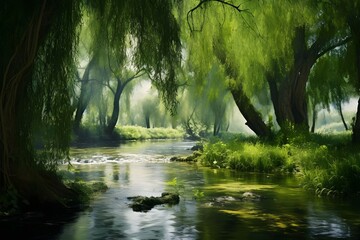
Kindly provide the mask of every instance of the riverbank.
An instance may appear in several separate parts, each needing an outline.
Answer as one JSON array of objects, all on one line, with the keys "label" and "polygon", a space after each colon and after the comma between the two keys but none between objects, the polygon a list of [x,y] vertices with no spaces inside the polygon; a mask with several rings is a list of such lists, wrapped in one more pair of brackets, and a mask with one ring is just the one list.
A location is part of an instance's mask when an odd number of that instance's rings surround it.
[{"label": "riverbank", "polygon": [[201,155],[196,158],[203,165],[214,168],[227,168],[245,172],[279,173],[284,174],[293,174],[300,178],[303,187],[319,196],[338,196],[347,197],[360,196],[360,152],[359,148],[350,143],[350,134],[345,133],[333,135],[319,135],[315,134],[292,139],[287,144],[277,144],[273,142],[266,142],[251,138],[245,138],[241,136],[236,136],[219,139],[220,138],[214,138],[204,143],[204,147]]},{"label": "riverbank", "polygon": [[114,131],[111,135],[104,133],[103,129],[95,126],[86,126],[78,131],[77,135],[73,135],[72,142],[72,146],[81,145],[88,145],[95,144],[101,146],[101,145],[108,146],[112,146],[122,142],[128,141],[132,141],[162,139],[182,139],[186,138],[184,131],[178,128],[146,128],[139,126],[117,126]]},{"label": "riverbank", "polygon": [[[69,173],[67,165],[62,165],[61,169],[70,175],[63,176],[71,181],[82,179],[83,183],[102,182],[110,188],[92,200],[89,207],[70,215],[60,213],[48,218],[33,212],[23,215],[17,219],[0,219],[0,230],[3,236],[10,236],[15,239],[54,239],[65,240],[106,238],[111,239],[209,239],[236,239],[240,238],[271,239],[359,239],[360,234],[358,217],[359,205],[356,199],[336,199],[318,198],[299,187],[299,179],[289,174],[250,173],[215,167],[205,167],[200,164],[192,164],[169,161],[172,156],[185,156],[191,154],[190,148],[196,144],[192,141],[170,140],[157,140],[153,141],[127,141],[119,146],[70,148],[70,160],[73,169]],[[179,203],[170,206],[166,204],[156,205],[150,212],[136,212],[130,207],[132,203],[129,197],[141,195],[145,197],[160,196],[164,192],[178,192],[180,196]],[[246,198],[249,194],[254,197]]]}]

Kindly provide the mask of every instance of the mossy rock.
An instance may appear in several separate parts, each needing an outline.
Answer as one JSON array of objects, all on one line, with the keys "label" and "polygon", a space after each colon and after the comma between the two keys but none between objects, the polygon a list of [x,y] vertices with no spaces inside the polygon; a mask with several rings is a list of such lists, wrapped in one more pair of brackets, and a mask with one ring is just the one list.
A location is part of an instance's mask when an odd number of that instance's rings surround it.
[{"label": "mossy rock", "polygon": [[170,161],[175,162],[197,162],[197,158],[201,155],[201,153],[197,151],[193,152],[191,155],[185,156],[175,156],[171,158],[170,157]]},{"label": "mossy rock", "polygon": [[129,205],[133,210],[133,211],[140,212],[146,212],[152,209],[154,206],[163,204],[174,205],[179,203],[180,199],[179,194],[165,192],[161,194],[161,197],[152,197],[154,196],[148,197],[142,196],[128,197],[128,199],[133,201],[133,203]]}]

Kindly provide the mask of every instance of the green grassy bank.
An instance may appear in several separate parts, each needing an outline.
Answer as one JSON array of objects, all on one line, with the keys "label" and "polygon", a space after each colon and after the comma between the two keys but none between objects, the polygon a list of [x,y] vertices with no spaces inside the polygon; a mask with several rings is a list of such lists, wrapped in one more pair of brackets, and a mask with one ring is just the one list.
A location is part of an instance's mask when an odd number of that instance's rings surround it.
[{"label": "green grassy bank", "polygon": [[134,140],[155,139],[179,139],[184,137],[184,131],[179,129],[167,128],[146,128],[138,126],[124,126],[120,127],[117,127],[115,131],[118,136],[123,140]]},{"label": "green grassy bank", "polygon": [[274,142],[264,142],[251,138],[245,138],[240,136],[236,136],[219,139],[211,139],[204,143],[203,153],[197,159],[206,166],[217,168],[226,168],[249,172],[279,173],[284,174],[293,174],[300,178],[302,186],[320,196],[360,196],[360,147],[350,144],[350,133],[341,133],[343,134],[323,135],[315,135],[301,136],[290,140],[285,144],[281,144]]},{"label": "green grassy bank", "polygon": [[139,126],[117,126],[111,134],[106,134],[103,129],[97,126],[87,125],[82,127],[78,133],[73,135],[73,142],[91,142],[114,141],[139,140],[158,139],[180,139],[185,137],[185,133],[182,129],[164,128],[147,128]]}]

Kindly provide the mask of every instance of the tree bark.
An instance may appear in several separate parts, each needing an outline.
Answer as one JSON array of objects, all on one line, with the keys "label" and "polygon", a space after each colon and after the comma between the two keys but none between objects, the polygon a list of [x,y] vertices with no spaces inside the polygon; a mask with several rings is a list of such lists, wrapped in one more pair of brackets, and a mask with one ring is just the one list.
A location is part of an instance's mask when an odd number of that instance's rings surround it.
[{"label": "tree bark", "polygon": [[[21,198],[27,201],[27,208],[32,205],[41,206],[47,204],[52,204],[60,207],[60,202],[65,202],[67,197],[76,197],[75,193],[66,187],[63,183],[54,173],[38,167],[34,160],[34,153],[31,147],[30,136],[31,132],[30,125],[34,118],[24,118],[25,109],[32,109],[30,97],[27,91],[35,81],[33,75],[35,60],[38,56],[40,47],[43,45],[50,32],[58,13],[65,10],[60,8],[59,1],[38,1],[31,3],[24,1],[17,1],[16,5],[9,5],[8,1],[2,4],[8,7],[6,14],[10,15],[14,13],[15,16],[9,16],[9,21],[5,23],[0,23],[1,30],[5,30],[10,29],[10,32],[2,32],[3,40],[2,44],[7,48],[6,52],[1,52],[0,69],[1,82],[0,89],[0,192],[5,193],[9,187],[14,188],[16,193],[11,197],[18,197],[20,208],[22,204]],[[4,29],[4,24],[11,25],[11,30],[7,25]],[[18,15],[16,13],[20,10],[23,14]],[[63,70],[59,70],[60,75]],[[56,48],[60,46],[52,46]],[[10,194],[14,194],[13,190]],[[68,1],[65,3],[72,3]]]},{"label": "tree bark", "polygon": [[271,131],[267,125],[264,122],[261,117],[260,113],[256,111],[255,107],[252,105],[250,100],[243,91],[242,87],[238,85],[236,88],[232,88],[231,91],[233,97],[235,102],[241,113],[246,120],[246,125],[258,136],[263,138],[267,138],[271,136]]},{"label": "tree bark", "polygon": [[[38,53],[40,45],[44,42],[49,31],[49,26],[53,23],[54,6],[54,2],[50,1],[48,3],[44,2],[37,5],[33,5],[31,9],[24,9],[28,7],[20,3],[17,7],[21,8],[28,15],[18,16],[9,16],[10,21],[22,25],[14,25],[9,32],[2,33],[3,38],[3,43],[8,49],[1,53],[0,66],[0,75],[1,79],[0,90],[0,184],[0,190],[4,190],[11,185],[14,180],[17,176],[16,170],[21,167],[32,161],[32,154],[26,146],[26,137],[29,132],[23,132],[19,119],[24,107],[28,107],[26,99],[26,88],[31,82],[35,59]],[[17,11],[11,5],[6,14]],[[1,23],[2,30],[11,29],[6,27]],[[8,3],[1,3],[6,5]]]},{"label": "tree bark", "polygon": [[294,62],[292,67],[285,77],[280,74],[280,67],[274,64],[274,74],[267,73],[267,79],[270,89],[271,96],[277,121],[281,128],[286,127],[289,123],[295,127],[309,132],[308,112],[307,110],[306,93],[306,85],[309,77],[310,71],[318,58],[323,55],[326,51],[330,51],[332,48],[330,47],[323,52],[321,51],[325,44],[329,39],[330,33],[324,30],[320,31],[318,39],[308,48],[306,39],[305,26],[300,26],[295,29],[295,36],[293,42],[293,54]]},{"label": "tree bark", "polygon": [[314,103],[312,114],[312,120],[311,133],[314,133],[315,131],[315,126],[317,118],[317,115],[316,106]]}]

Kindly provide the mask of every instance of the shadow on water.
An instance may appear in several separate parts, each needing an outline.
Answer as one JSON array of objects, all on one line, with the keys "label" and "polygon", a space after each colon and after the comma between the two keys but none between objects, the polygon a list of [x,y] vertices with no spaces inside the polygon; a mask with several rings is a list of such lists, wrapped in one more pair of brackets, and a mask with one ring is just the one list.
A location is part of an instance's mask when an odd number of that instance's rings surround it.
[{"label": "shadow on water", "polygon": [[20,216],[14,216],[10,218],[0,218],[0,231],[2,240],[13,239],[36,239],[41,240],[58,239],[58,235],[62,232],[64,225],[78,218],[78,214],[80,213],[79,209],[72,209],[64,210],[50,213],[32,212],[28,212]]},{"label": "shadow on water", "polygon": [[[160,141],[156,142],[128,143],[116,148],[72,148],[72,162],[76,171],[69,173],[69,177],[88,180],[102,180],[109,186],[109,190],[93,201],[90,208],[76,214],[71,218],[64,221],[49,221],[25,224],[13,228],[14,232],[24,229],[29,234],[27,239],[186,239],[360,239],[360,220],[358,216],[360,208],[356,201],[347,201],[315,198],[301,189],[296,178],[273,175],[242,173],[227,170],[203,168],[195,164],[169,162],[171,155],[190,153],[188,149],[195,143],[188,142]],[[181,198],[180,203],[174,206],[160,205],[145,213],[132,211],[129,205],[128,196],[158,196],[165,191],[179,191]],[[29,228],[40,234],[31,234]]]}]

